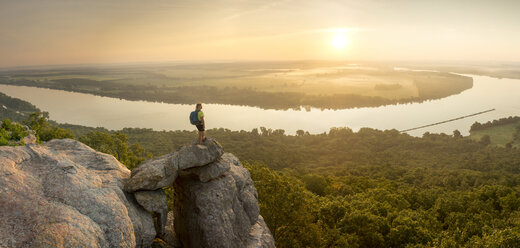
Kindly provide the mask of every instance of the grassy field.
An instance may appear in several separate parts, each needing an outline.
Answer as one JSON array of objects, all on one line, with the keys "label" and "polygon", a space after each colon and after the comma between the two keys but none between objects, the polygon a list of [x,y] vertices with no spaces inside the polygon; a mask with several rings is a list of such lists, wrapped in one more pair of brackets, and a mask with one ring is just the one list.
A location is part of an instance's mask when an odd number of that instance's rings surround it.
[{"label": "grassy field", "polygon": [[[502,147],[505,147],[507,143],[511,142],[515,133],[517,132],[517,127],[520,127],[520,122],[516,122],[518,123],[514,123],[497,126],[490,127],[483,130],[472,131],[469,137],[470,139],[480,141],[483,136],[487,135],[490,137],[491,145]],[[520,147],[520,143],[518,141],[513,143],[513,147]]]},{"label": "grassy field", "polygon": [[342,62],[311,61],[282,62],[183,64],[108,66],[7,71],[0,72],[0,83],[41,87],[123,98],[130,100],[141,100],[191,104],[197,102],[243,105],[282,109],[306,106],[337,109],[354,107],[377,106],[402,102],[414,102],[441,98],[461,92],[472,87],[472,78],[446,73],[402,71],[394,70],[392,66],[350,64]]}]

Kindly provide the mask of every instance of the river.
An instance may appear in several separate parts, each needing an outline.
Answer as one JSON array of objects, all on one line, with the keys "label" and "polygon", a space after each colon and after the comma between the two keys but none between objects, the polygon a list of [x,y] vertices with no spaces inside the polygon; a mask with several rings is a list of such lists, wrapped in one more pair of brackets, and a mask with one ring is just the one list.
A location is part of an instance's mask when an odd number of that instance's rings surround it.
[{"label": "river", "polygon": [[[391,105],[369,108],[359,108],[339,110],[323,110],[312,108],[308,111],[302,110],[267,110],[255,107],[215,104],[204,104],[203,108],[206,118],[206,128],[224,128],[232,130],[251,130],[262,126],[274,129],[284,129],[287,134],[293,134],[300,129],[314,133],[325,133],[332,127],[348,127],[356,131],[363,127],[403,130],[451,119],[491,109],[496,110],[476,116],[408,132],[412,136],[421,136],[424,132],[443,133],[451,134],[456,128],[464,135],[468,135],[470,126],[476,121],[482,122],[520,114],[520,80],[468,75],[474,78],[474,86],[464,92],[441,99],[417,103]],[[103,127],[115,130],[130,127],[151,128],[155,130],[196,130],[189,122],[189,113],[194,109],[193,105],[158,103],[142,101],[131,101],[80,93],[32,87],[0,85],[0,91],[10,96],[30,102],[42,110],[49,112],[51,119],[61,123],[67,123],[95,127]]]}]

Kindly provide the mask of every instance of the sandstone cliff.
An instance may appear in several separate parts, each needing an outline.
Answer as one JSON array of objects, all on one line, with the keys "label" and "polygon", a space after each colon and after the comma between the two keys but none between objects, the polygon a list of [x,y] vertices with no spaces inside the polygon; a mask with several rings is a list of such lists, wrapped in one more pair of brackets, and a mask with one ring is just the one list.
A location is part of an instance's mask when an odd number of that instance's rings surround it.
[{"label": "sandstone cliff", "polygon": [[[217,142],[208,139],[203,146],[195,145],[184,146],[175,152],[146,162],[131,172],[110,155],[97,152],[79,142],[69,139],[47,141],[44,145],[31,144],[21,147],[0,147],[0,247],[150,247],[157,236],[167,241],[166,246],[175,247],[274,247],[274,241],[259,212],[257,194],[248,172],[232,154],[225,153]],[[165,192],[160,188],[174,184],[176,195],[173,212],[167,213]]]}]

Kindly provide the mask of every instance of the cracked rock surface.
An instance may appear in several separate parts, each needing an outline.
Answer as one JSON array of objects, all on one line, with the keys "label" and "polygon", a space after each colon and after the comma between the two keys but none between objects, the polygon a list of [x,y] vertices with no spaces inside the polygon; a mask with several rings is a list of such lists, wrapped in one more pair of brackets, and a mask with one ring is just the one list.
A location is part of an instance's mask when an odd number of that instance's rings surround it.
[{"label": "cracked rock surface", "polygon": [[130,171],[112,156],[97,152],[85,145],[72,139],[51,140],[42,145],[32,144],[25,146],[12,147],[4,146],[0,147],[0,247],[148,247],[156,235],[151,215],[136,202],[133,195],[123,191],[123,179],[130,177]]}]

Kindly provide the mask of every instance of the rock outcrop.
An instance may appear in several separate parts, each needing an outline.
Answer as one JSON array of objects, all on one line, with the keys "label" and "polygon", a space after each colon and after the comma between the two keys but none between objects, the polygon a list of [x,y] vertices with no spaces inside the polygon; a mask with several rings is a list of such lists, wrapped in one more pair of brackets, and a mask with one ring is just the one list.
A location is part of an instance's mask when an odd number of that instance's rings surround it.
[{"label": "rock outcrop", "polygon": [[123,179],[130,178],[130,171],[112,156],[97,152],[82,143],[69,139],[53,140],[42,145],[32,144],[21,147],[0,146],[0,247],[145,247],[150,245],[156,235],[152,216],[136,202],[133,195],[123,191]]},{"label": "rock outcrop", "polygon": [[175,188],[176,192],[174,216],[174,227],[178,238],[184,247],[274,247],[274,241],[262,218],[259,214],[259,208],[257,200],[257,193],[249,174],[248,170],[241,165],[236,157],[231,154],[226,153],[218,160],[204,167],[199,167],[180,173],[179,177],[175,182]]},{"label": "rock outcrop", "polygon": [[[21,147],[0,147],[0,247],[151,247],[155,237],[159,237],[166,241],[168,247],[274,247],[274,240],[259,211],[256,190],[248,172],[232,154],[226,153],[216,141],[209,139],[202,145],[183,146],[175,152],[145,162],[131,172],[112,156],[97,152],[79,142],[69,139],[47,141],[44,145],[32,144]],[[175,193],[174,210],[168,213],[165,194],[161,187],[174,185]]]},{"label": "rock outcrop", "polygon": [[[176,194],[173,213],[169,213],[168,223],[173,223],[173,228],[169,226],[157,228],[166,232],[163,238],[174,246],[187,247],[221,247],[225,248],[240,247],[274,247],[274,239],[259,213],[258,197],[248,170],[244,168],[236,157],[229,153],[225,153],[220,145],[215,141],[209,139],[202,145],[196,145],[184,146],[175,152],[158,158],[147,161],[132,171],[131,177],[125,182],[125,189],[137,196],[143,192],[158,190],[165,185],[173,183]],[[148,209],[147,204],[142,205]]]},{"label": "rock outcrop", "polygon": [[221,145],[217,142],[210,139],[207,139],[203,145],[197,145],[183,146],[175,152],[147,161],[140,165],[132,171],[131,177],[127,182],[124,189],[129,192],[133,192],[139,190],[155,190],[166,186],[170,186],[176,179],[179,171],[182,170],[209,164],[219,158],[224,153]]}]

